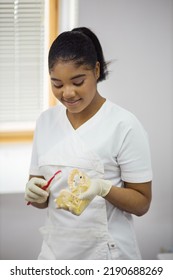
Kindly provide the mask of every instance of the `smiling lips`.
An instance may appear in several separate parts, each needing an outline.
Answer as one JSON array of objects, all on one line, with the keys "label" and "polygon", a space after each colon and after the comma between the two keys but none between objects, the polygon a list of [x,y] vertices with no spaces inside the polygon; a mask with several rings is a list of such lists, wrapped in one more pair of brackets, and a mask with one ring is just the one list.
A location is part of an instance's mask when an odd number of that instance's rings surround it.
[{"label": "smiling lips", "polygon": [[75,100],[64,100],[63,98],[63,102],[68,105],[71,106],[73,106],[77,104],[81,99],[82,98]]}]

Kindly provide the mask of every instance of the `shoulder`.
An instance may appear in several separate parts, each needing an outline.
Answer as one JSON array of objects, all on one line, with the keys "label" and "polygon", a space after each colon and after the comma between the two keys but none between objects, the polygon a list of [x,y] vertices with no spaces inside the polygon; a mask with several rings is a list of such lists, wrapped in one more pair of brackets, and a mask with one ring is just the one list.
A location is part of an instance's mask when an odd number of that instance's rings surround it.
[{"label": "shoulder", "polygon": [[46,124],[52,123],[60,119],[64,112],[64,108],[60,103],[58,104],[57,105],[50,108],[42,112],[38,119],[37,120],[37,124],[44,123],[44,124],[48,123]]},{"label": "shoulder", "polygon": [[114,124],[122,129],[140,128],[144,128],[143,127],[141,123],[137,117],[133,113],[122,107],[114,103],[109,100],[107,100],[107,116],[111,119],[113,124]]},{"label": "shoulder", "polygon": [[55,142],[60,133],[61,135],[62,127],[64,127],[64,121],[65,107],[59,104],[44,111],[43,111],[39,117],[36,122],[35,131],[36,138],[39,142],[39,138],[41,144],[47,142],[49,145],[51,140],[52,141],[53,138]]}]

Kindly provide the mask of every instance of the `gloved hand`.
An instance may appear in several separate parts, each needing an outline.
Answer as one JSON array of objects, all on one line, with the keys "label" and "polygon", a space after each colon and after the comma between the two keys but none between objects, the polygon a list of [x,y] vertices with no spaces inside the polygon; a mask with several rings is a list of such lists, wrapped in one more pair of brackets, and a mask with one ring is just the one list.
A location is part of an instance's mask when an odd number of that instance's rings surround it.
[{"label": "gloved hand", "polygon": [[47,181],[43,179],[35,177],[34,177],[30,179],[26,185],[25,194],[25,200],[29,202],[39,203],[43,203],[46,202],[49,195],[49,188],[45,190],[42,190],[42,186],[43,188],[47,183]]},{"label": "gloved hand", "polygon": [[98,179],[93,179],[90,181],[90,185],[88,189],[84,192],[78,196],[78,198],[84,200],[82,199],[87,199],[91,200],[95,198],[95,196],[99,196],[104,197],[108,194],[112,186],[112,182],[108,180]]}]

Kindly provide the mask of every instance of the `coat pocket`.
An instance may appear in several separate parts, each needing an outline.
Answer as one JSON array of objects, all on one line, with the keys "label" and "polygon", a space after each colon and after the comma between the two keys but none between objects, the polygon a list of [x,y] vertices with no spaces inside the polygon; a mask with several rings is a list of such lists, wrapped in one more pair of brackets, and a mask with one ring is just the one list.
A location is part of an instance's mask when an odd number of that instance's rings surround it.
[{"label": "coat pocket", "polygon": [[87,229],[83,229],[57,228],[50,226],[46,226],[39,229],[43,237],[43,243],[41,252],[38,259],[45,259],[68,260],[86,260],[107,259],[107,236],[103,233],[99,232],[99,233],[95,230]]}]

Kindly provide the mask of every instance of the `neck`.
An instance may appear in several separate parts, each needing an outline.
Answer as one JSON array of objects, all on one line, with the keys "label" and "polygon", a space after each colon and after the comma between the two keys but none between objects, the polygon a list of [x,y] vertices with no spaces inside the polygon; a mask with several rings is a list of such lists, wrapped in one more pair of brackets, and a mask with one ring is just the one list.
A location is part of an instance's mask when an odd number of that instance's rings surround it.
[{"label": "neck", "polygon": [[98,94],[97,94],[94,99],[89,106],[82,111],[83,112],[77,113],[72,113],[68,111],[67,112],[67,116],[70,122],[74,129],[76,129],[78,128],[87,121],[94,116],[97,112],[102,106],[106,99],[101,96]]}]

